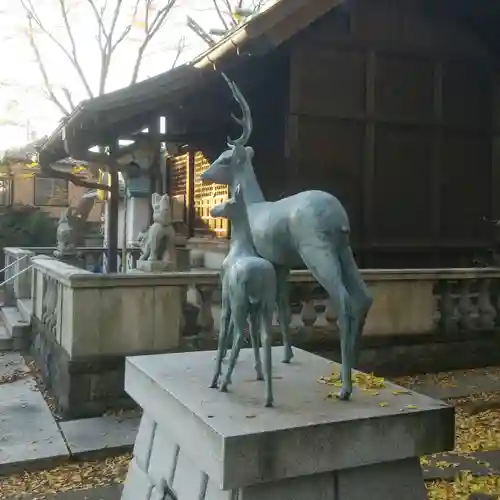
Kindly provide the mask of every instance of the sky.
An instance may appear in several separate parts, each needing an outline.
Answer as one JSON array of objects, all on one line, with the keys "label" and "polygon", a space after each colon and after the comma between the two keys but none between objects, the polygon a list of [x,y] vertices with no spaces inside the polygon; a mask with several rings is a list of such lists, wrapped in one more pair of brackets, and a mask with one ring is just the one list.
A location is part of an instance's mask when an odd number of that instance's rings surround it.
[{"label": "sky", "polygon": [[[28,140],[28,129],[32,129],[38,138],[49,133],[57,126],[62,115],[58,109],[44,97],[42,79],[26,34],[27,23],[20,0],[0,0],[0,151],[25,144]],[[210,0],[178,0],[165,25],[154,38],[145,55],[139,80],[150,77],[170,69],[177,52],[178,41],[185,36],[185,46],[178,63],[185,62],[206,49],[207,45],[186,27],[186,16],[190,15],[207,30],[222,27]],[[99,73],[99,52],[95,38],[96,22],[86,0],[66,0],[71,9],[69,16],[82,65],[92,87],[96,89]],[[74,70],[58,47],[44,33],[35,33],[37,44],[51,81],[57,88],[67,85],[76,103],[89,97]],[[133,63],[143,32],[139,22],[133,29],[124,43],[120,45],[115,53],[106,90],[110,91],[127,85],[130,81]],[[38,15],[48,30],[68,47],[68,40],[60,14],[57,9],[58,0],[34,0]],[[117,23],[117,32],[125,26],[135,0],[124,0],[123,18]],[[160,6],[166,0],[157,0],[154,4]],[[109,5],[114,5],[117,0],[108,0]]]}]

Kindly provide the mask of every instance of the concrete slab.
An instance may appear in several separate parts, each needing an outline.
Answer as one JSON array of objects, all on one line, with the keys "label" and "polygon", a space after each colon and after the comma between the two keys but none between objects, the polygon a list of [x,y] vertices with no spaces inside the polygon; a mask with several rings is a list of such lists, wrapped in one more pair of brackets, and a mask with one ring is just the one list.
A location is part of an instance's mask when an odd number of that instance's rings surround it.
[{"label": "concrete slab", "polygon": [[0,325],[0,352],[5,351],[11,351],[13,348],[13,340],[10,334],[4,325]]},{"label": "concrete slab", "polygon": [[140,420],[140,415],[136,412],[120,416],[107,416],[62,422],[60,423],[60,427],[70,451],[71,455],[78,456],[100,455],[104,454],[108,456],[114,452],[119,453],[130,450],[133,448]]},{"label": "concrete slab", "polygon": [[25,298],[26,299],[18,299],[17,302],[17,307],[21,316],[27,323],[31,323],[31,318],[33,311],[33,301],[34,300]]},{"label": "concrete slab", "polygon": [[[226,490],[332,471],[350,470],[381,463],[391,463],[426,454],[452,449],[454,442],[454,409],[445,404],[416,393],[409,393],[388,382],[376,391],[355,390],[351,402],[342,402],[328,396],[338,388],[319,383],[320,378],[339,370],[339,365],[296,348],[294,361],[287,366],[275,361],[273,365],[275,408],[264,408],[264,384],[255,380],[252,349],[242,349],[229,394],[208,388],[214,367],[213,352],[196,352],[134,357],[127,360],[125,383],[126,390],[144,410],[146,416],[156,422],[180,448],[180,456],[184,453],[222,489]],[[274,359],[279,360],[282,347],[273,348]],[[421,474],[417,463],[414,469]]]},{"label": "concrete slab", "polygon": [[1,314],[5,325],[8,331],[13,338],[21,338],[25,337],[29,334],[30,328],[29,322],[25,321],[17,307],[3,307],[1,310]]},{"label": "concrete slab", "polygon": [[[20,379],[0,384],[0,473],[6,473],[19,468],[24,469],[53,463],[69,457],[69,453],[58,427],[42,396],[36,388],[34,379],[29,375]],[[0,355],[0,376],[4,380],[8,380],[10,375],[28,370],[21,356],[16,353]]]}]

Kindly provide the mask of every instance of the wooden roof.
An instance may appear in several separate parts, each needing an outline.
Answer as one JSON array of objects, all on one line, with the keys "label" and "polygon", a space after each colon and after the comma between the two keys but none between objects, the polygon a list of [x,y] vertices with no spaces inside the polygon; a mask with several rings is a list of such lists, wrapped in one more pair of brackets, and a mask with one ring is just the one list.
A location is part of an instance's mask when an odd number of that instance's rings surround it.
[{"label": "wooden roof", "polygon": [[[331,10],[344,2],[344,0],[281,0],[268,9],[254,16],[215,45],[189,63],[125,88],[83,102],[65,119],[40,148],[40,155],[46,161],[54,162],[67,156],[83,159],[89,148],[99,143],[102,137],[116,137],[137,132],[155,118],[164,114],[169,107],[178,107],[181,101],[198,89],[220,79],[219,73],[213,70],[225,70],[249,58],[239,57],[242,53],[259,56],[273,50]],[[500,50],[500,30],[496,29],[500,21],[500,2],[496,0],[459,0],[445,1],[427,0],[436,8],[442,8],[461,19],[476,31],[496,50]]]},{"label": "wooden roof", "polygon": [[77,158],[91,147],[99,143],[99,137],[111,130],[117,136],[122,134],[136,132],[147,124],[170,104],[174,104],[200,86],[216,79],[219,75],[213,68],[222,69],[228,60],[242,52],[261,55],[275,48],[344,1],[342,0],[281,0],[263,12],[250,18],[247,22],[224,38],[214,46],[190,62],[159,75],[122,89],[83,102],[65,119],[40,148],[40,155],[44,155],[46,161],[52,162],[69,155]]}]

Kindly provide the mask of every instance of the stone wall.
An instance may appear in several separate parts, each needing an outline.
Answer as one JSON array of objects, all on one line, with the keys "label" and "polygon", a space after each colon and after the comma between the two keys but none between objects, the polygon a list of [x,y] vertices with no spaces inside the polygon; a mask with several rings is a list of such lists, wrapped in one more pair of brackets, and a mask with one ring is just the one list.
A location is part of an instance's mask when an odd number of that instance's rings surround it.
[{"label": "stone wall", "polygon": [[131,404],[123,391],[124,360],[126,356],[167,352],[178,349],[180,345],[180,287],[161,286],[139,274],[105,275],[91,273],[46,257],[33,259],[33,313],[31,351],[42,373],[46,385],[56,399],[58,410],[63,418],[70,418],[98,415],[109,408]]}]

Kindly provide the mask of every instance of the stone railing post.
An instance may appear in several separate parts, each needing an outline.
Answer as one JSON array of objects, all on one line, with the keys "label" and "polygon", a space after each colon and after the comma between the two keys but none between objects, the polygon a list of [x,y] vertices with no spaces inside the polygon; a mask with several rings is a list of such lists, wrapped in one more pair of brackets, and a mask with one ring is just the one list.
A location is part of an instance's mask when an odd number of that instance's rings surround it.
[{"label": "stone railing post", "polygon": [[31,298],[31,269],[27,269],[31,267],[31,258],[35,255],[33,251],[21,248],[8,247],[4,249],[5,259],[5,265],[6,269],[4,273],[5,291],[5,303],[8,305],[15,305],[18,298],[19,299]]}]

